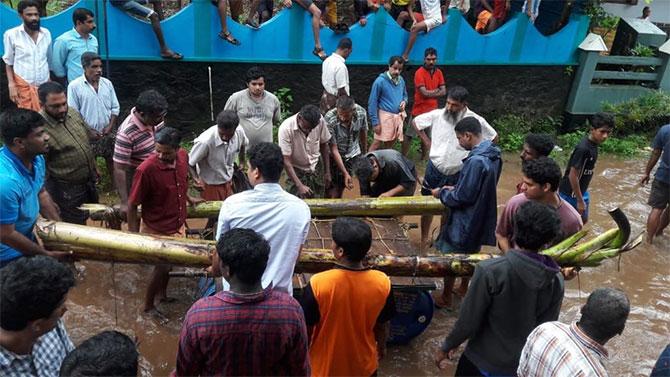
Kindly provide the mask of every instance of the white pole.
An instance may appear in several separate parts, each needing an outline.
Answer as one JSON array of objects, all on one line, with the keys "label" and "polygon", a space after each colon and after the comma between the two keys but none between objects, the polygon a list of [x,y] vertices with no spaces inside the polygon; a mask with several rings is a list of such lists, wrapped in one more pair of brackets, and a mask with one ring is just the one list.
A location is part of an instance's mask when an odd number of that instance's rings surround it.
[{"label": "white pole", "polygon": [[208,66],[208,72],[209,86],[210,106],[210,112],[211,120],[213,123],[214,119],[213,100],[212,78],[212,75],[211,66]]}]

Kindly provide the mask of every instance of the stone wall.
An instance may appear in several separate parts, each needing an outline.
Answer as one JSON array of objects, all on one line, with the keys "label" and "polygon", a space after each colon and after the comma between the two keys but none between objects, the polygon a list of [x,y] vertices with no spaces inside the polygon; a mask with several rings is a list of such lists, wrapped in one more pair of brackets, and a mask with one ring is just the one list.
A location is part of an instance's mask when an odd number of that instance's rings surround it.
[{"label": "stone wall", "polygon": [[[166,96],[170,105],[168,118],[177,127],[197,133],[211,123],[208,76],[208,65],[212,68],[214,115],[222,110],[226,100],[230,94],[243,88],[245,73],[251,64],[160,62],[110,61],[106,75],[114,83],[124,116],[130,110],[138,94],[145,89],[155,88]],[[442,66],[448,84],[465,86],[471,92],[470,108],[491,120],[509,112],[530,117],[555,116],[562,114],[572,81],[564,66]],[[309,103],[318,104],[322,89],[320,83],[321,65],[305,65],[262,65],[266,73],[266,88],[271,91],[284,87],[290,88],[293,98],[292,112],[297,112],[301,105]],[[352,94],[360,104],[366,107],[370,87],[379,73],[385,70],[385,66],[359,66],[349,67]],[[0,64],[0,108],[4,109],[9,106],[4,64]],[[407,83],[411,102],[413,94],[413,74],[417,67],[409,67],[403,75]]]}]

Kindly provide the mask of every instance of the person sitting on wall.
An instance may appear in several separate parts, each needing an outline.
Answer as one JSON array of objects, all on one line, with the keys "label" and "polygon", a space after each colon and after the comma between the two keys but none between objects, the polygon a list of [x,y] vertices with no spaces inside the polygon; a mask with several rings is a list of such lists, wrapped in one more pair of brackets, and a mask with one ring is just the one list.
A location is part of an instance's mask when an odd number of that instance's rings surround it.
[{"label": "person sitting on wall", "polygon": [[406,158],[399,152],[392,149],[370,152],[355,161],[353,170],[359,181],[360,192],[362,197],[381,197],[412,196],[415,192],[417,177],[414,163]]},{"label": "person sitting on wall", "polygon": [[423,31],[428,32],[442,24],[445,19],[442,14],[440,0],[420,0],[423,21],[417,18],[418,14],[412,11],[416,0],[411,0],[410,6],[408,7],[409,15],[412,20],[412,25],[410,29],[410,35],[406,46],[402,56],[406,63],[409,59],[409,55],[416,41],[418,34]]},{"label": "person sitting on wall", "polygon": [[651,10],[649,6],[645,6],[642,11],[642,15],[641,15],[640,19],[647,21],[651,20],[650,19],[651,14]]},{"label": "person sitting on wall", "polygon": [[[162,0],[110,0],[111,4],[127,13],[147,19],[151,24],[152,28],[160,47],[160,55],[163,59],[176,60],[181,60],[183,55],[170,49],[166,43],[165,40],[160,22],[164,18],[163,13]],[[150,3],[153,5],[153,10],[145,6]]]},{"label": "person sitting on wall", "polygon": [[[236,46],[238,46],[242,43],[232,35],[228,29],[227,24],[227,9],[229,0],[212,0],[213,5],[217,6],[217,12],[219,16],[221,26],[221,30],[218,34],[218,37]],[[249,12],[245,24],[254,29],[259,29],[259,23],[254,18],[257,9],[259,8],[260,0],[251,0],[250,3]],[[231,17],[235,22],[237,20],[231,8]],[[241,0],[231,0],[236,2]]]},{"label": "person sitting on wall", "polygon": [[477,24],[476,22],[475,30],[482,34],[487,34],[493,32],[503,24],[507,16],[507,13],[510,7],[510,0],[479,0],[476,4],[475,11],[477,15]]},{"label": "person sitting on wall", "polygon": [[355,0],[354,5],[355,16],[358,20],[359,26],[365,26],[367,23],[367,15],[371,12],[375,12],[379,9],[380,5],[378,4],[378,0]]},{"label": "person sitting on wall", "polygon": [[327,54],[322,47],[320,39],[321,16],[322,12],[316,5],[313,0],[283,0],[283,6],[289,8],[292,6],[292,2],[295,2],[309,12],[312,16],[312,28],[315,46],[312,52],[313,54],[323,61],[327,58]]},{"label": "person sitting on wall", "polygon": [[105,331],[89,338],[82,343],[73,351],[66,356],[60,368],[60,376],[64,377],[79,376],[109,376],[136,377],[138,370],[138,361],[139,355],[136,344],[129,336],[117,331]]}]

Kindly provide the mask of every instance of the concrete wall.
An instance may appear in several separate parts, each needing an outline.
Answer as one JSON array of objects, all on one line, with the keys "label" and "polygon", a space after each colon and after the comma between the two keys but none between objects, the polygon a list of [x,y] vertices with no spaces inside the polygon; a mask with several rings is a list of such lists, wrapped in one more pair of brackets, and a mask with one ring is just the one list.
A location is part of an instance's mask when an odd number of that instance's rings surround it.
[{"label": "concrete wall", "polygon": [[633,5],[610,3],[604,3],[602,8],[615,15],[621,17],[640,17],[642,13],[642,9],[646,6],[650,6],[652,13],[650,20],[655,23],[662,23],[666,24],[670,23],[670,0],[654,0],[651,4],[647,4],[644,0],[638,0],[638,5]]}]

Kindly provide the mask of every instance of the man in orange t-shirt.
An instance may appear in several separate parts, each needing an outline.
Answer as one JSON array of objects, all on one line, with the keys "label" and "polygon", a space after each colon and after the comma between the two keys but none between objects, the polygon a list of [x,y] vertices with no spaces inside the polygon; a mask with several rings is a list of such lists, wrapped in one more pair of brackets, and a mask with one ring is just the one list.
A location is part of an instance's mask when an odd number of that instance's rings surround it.
[{"label": "man in orange t-shirt", "polygon": [[335,268],[312,276],[304,292],[301,302],[311,340],[309,352],[313,376],[371,376],[377,373],[378,361],[384,356],[389,320],[395,315],[395,306],[389,277],[382,272],[364,267],[363,261],[371,245],[371,229],[365,222],[357,218],[340,217],[332,224],[332,250],[337,262]]}]

